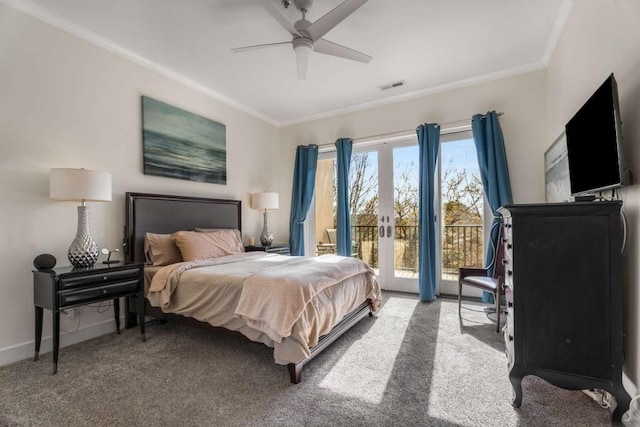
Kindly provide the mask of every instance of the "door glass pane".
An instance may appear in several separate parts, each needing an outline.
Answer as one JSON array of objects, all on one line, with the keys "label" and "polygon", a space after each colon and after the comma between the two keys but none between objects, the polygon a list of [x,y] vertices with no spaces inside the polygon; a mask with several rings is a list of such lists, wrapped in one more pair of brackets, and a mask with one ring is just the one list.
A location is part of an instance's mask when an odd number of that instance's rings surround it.
[{"label": "door glass pane", "polygon": [[316,256],[327,254],[335,253],[336,205],[336,193],[335,158],[319,159],[317,165],[314,195],[315,205],[315,220]]},{"label": "door glass pane", "polygon": [[[351,255],[363,260],[376,270],[378,266],[378,243],[377,226],[378,204],[378,152],[357,152],[352,154],[349,179],[350,215],[351,220],[352,250]],[[336,159],[320,159],[317,166],[314,199],[315,197],[316,255],[336,253],[337,183]]]},{"label": "door glass pane", "polygon": [[352,240],[352,255],[362,259],[378,273],[378,237],[377,230],[379,206],[378,189],[378,152],[357,152],[352,154],[349,179],[350,187],[351,228]]},{"label": "door glass pane", "polygon": [[442,255],[442,280],[457,280],[457,271],[459,267],[482,267],[484,254],[483,229],[483,211],[484,197],[473,139],[465,139],[441,144],[441,181]]},{"label": "door glass pane", "polygon": [[394,204],[394,217],[395,227],[393,252],[394,260],[394,277],[418,278],[418,224],[419,182],[419,149],[417,145],[393,148]]}]

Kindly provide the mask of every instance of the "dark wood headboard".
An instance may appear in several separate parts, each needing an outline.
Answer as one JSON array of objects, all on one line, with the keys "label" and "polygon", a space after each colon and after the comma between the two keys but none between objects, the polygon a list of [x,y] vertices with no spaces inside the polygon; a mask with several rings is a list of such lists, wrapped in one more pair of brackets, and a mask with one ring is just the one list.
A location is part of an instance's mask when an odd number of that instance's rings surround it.
[{"label": "dark wood headboard", "polygon": [[241,230],[241,201],[237,200],[213,199],[208,198],[151,194],[126,192],[126,201],[125,237],[123,243],[123,250],[126,262],[144,262],[144,236],[146,232],[168,234],[183,230],[192,230],[197,227],[204,228],[231,228]]}]

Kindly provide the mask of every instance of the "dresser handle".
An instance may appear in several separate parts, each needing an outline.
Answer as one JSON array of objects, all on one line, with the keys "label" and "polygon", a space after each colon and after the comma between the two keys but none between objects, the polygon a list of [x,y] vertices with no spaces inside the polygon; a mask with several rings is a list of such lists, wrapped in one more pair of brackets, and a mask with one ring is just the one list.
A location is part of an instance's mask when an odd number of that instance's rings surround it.
[{"label": "dresser handle", "polygon": [[103,276],[103,280],[107,280],[109,278],[107,276]]},{"label": "dresser handle", "polygon": [[103,294],[107,294],[107,290],[105,288],[102,292]]}]

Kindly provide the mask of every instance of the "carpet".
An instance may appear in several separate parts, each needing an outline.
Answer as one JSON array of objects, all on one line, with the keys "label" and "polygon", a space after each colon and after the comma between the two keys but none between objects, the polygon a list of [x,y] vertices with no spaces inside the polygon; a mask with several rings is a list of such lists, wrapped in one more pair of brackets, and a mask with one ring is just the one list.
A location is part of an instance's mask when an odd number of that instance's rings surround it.
[{"label": "carpet", "polygon": [[422,303],[413,295],[385,291],[383,307],[377,316],[364,319],[305,367],[300,385],[291,385],[285,365],[275,365],[270,348],[229,336],[218,335],[169,323],[148,322],[146,343],[141,342],[138,329],[125,330],[121,335],[110,334],[61,349],[57,375],[51,376],[51,353],[43,354],[37,362],[25,360],[0,368],[0,426],[396,426],[611,426],[609,413],[583,393],[557,388],[536,377],[526,377],[523,381],[523,405],[517,410],[510,405],[512,391],[508,378],[503,339],[479,303],[466,302],[461,323],[457,313],[457,301],[443,298],[431,303]]}]

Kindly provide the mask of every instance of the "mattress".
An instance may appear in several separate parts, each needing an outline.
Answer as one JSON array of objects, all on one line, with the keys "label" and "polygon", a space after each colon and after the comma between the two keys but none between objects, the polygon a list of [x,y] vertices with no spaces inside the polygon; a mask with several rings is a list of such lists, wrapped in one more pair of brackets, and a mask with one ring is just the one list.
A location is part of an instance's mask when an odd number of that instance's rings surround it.
[{"label": "mattress", "polygon": [[[209,261],[161,267],[145,267],[145,290],[151,305],[159,307],[165,312],[187,316],[212,325],[240,332],[250,340],[262,343],[274,349],[275,362],[281,364],[296,363],[309,357],[311,348],[346,315],[370,298],[374,312],[379,307],[381,296],[380,288],[372,270],[359,260],[331,255],[312,258],[294,257],[258,252],[249,252],[222,257]],[[278,306],[275,316],[279,321],[293,317],[290,327],[272,329],[246,314],[246,309],[255,307],[268,310]],[[323,271],[333,268],[333,264],[347,265],[338,272],[320,275],[308,273],[314,270]],[[287,293],[281,292],[286,285],[291,290]],[[298,279],[299,284],[291,283],[292,277]],[[352,266],[357,267],[357,272],[351,271]],[[296,286],[300,286],[301,291],[297,292]],[[298,312],[294,307],[301,307]]]}]

